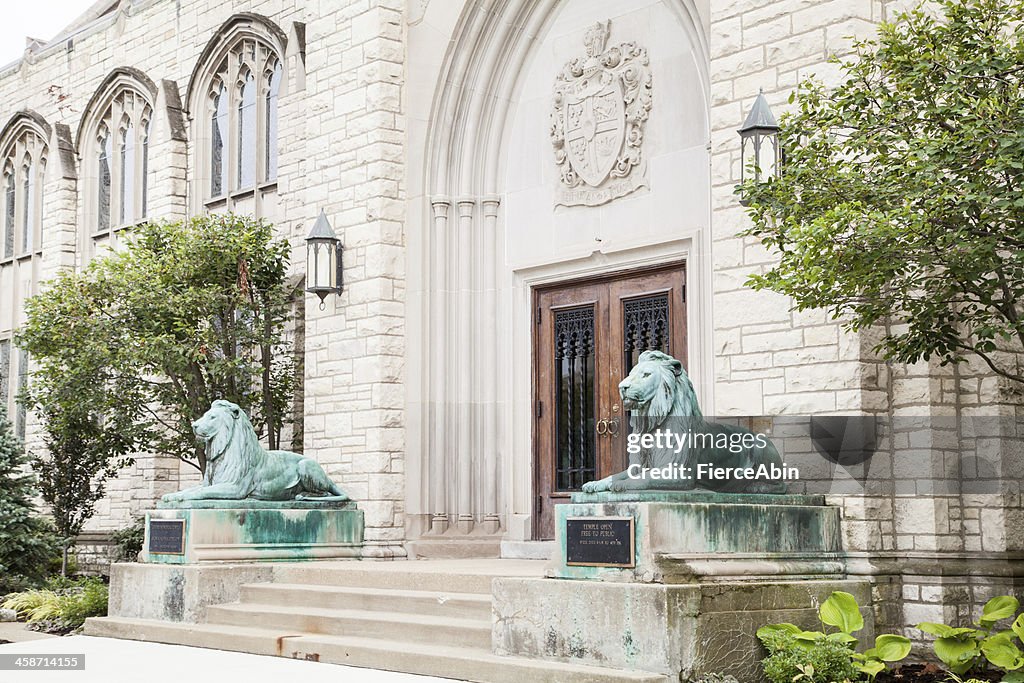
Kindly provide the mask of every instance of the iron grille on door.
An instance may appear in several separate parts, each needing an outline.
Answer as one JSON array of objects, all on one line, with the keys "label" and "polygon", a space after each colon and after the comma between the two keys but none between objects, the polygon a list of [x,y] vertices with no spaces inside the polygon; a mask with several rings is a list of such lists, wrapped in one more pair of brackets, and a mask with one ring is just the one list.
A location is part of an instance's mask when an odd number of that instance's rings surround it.
[{"label": "iron grille on door", "polygon": [[657,350],[670,354],[670,319],[669,295],[665,293],[625,301],[623,307],[623,332],[626,372],[633,368],[641,352],[648,350]]},{"label": "iron grille on door", "polygon": [[594,307],[585,307],[554,312],[554,325],[556,400],[556,428],[557,442],[555,489],[562,491],[578,490],[582,484],[595,478],[596,470],[596,452],[594,440],[595,404],[594,378],[595,370],[594,343]]}]

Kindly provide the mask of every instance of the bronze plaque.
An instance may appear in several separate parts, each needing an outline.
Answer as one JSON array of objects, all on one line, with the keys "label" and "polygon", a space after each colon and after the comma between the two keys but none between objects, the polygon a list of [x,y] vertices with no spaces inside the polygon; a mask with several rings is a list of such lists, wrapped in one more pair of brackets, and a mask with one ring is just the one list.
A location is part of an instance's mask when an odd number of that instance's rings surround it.
[{"label": "bronze plaque", "polygon": [[185,548],[185,519],[168,520],[150,519],[148,533],[148,553],[153,554],[160,554],[183,555]]},{"label": "bronze plaque", "polygon": [[566,519],[566,564],[572,566],[589,566],[631,568],[635,566],[635,534],[633,517],[571,517]]}]

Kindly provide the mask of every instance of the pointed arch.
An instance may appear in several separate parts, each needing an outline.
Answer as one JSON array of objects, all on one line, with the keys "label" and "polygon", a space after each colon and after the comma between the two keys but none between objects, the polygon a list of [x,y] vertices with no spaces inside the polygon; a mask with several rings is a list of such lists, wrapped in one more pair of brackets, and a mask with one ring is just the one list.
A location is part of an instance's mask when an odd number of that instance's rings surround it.
[{"label": "pointed arch", "polygon": [[148,99],[151,106],[156,100],[158,91],[155,83],[142,71],[133,67],[123,66],[114,69],[106,76],[93,94],[86,106],[75,135],[75,148],[80,154],[83,136],[86,130],[92,130],[103,113],[121,89],[131,89],[137,91]]},{"label": "pointed arch", "polygon": [[288,37],[278,26],[265,17],[251,13],[240,13],[231,17],[216,31],[198,59],[187,88],[185,105],[192,127],[195,152],[192,156],[194,167],[191,196],[193,211],[241,210],[260,216],[266,200],[276,192],[278,148],[278,103],[287,79],[282,77]]},{"label": "pointed arch", "polygon": [[157,85],[139,69],[123,66],[114,69],[106,76],[91,98],[79,123],[74,149],[81,160],[83,185],[81,194],[82,230],[81,242],[84,246],[84,256],[87,261],[103,245],[114,246],[117,229],[131,225],[146,217],[146,198],[148,191],[148,133],[158,95]]},{"label": "pointed arch", "polygon": [[0,241],[0,262],[12,258],[38,253],[41,243],[41,227],[42,187],[52,129],[42,116],[30,110],[22,110],[13,115],[0,132],[0,165],[3,169],[4,199],[2,234]]},{"label": "pointed arch", "polygon": [[[422,231],[409,230],[408,260],[419,267],[409,270],[408,291],[415,293],[414,337],[426,340],[410,350],[409,366],[420,370],[412,400],[423,412],[410,422],[406,465],[410,481],[424,482],[417,491],[410,485],[405,512],[411,528],[449,534],[452,524],[482,523],[489,533],[500,527],[530,539],[528,520],[533,514],[531,460],[518,455],[531,450],[530,400],[530,348],[520,340],[533,333],[523,327],[531,318],[529,283],[506,257],[509,242],[504,213],[509,202],[509,159],[516,159],[536,173],[533,156],[512,144],[517,115],[538,91],[528,80],[538,67],[556,73],[551,31],[570,3],[566,0],[480,0],[462,5],[462,12],[434,15],[452,29],[443,61],[437,71],[422,69],[420,75],[432,78],[433,92],[424,138],[425,152],[421,168],[412,168],[408,192],[417,204],[409,213],[425,217]],[[661,0],[660,4],[676,20],[688,70],[692,63],[695,109],[706,111],[710,96],[708,37],[696,0]],[[598,244],[590,257],[582,257],[567,267],[568,258],[544,273],[578,271],[610,267]],[[466,410],[474,410],[482,429],[459,429]],[[474,268],[463,254],[470,254],[485,267]],[[592,3],[612,14],[615,3]],[[580,15],[587,0],[577,0],[574,11]],[[473,293],[465,298],[449,295],[452,291]]]},{"label": "pointed arch", "polygon": [[24,109],[17,112],[10,117],[0,132],[0,153],[5,156],[10,145],[26,132],[31,132],[48,143],[52,134],[52,129],[43,116],[32,110]]},{"label": "pointed arch", "polygon": [[245,12],[233,15],[218,28],[200,55],[192,72],[186,92],[186,110],[192,115],[197,104],[196,98],[202,95],[196,91],[218,65],[238,41],[247,36],[266,43],[275,51],[278,59],[283,59],[288,41],[286,33],[270,19],[260,14]]}]

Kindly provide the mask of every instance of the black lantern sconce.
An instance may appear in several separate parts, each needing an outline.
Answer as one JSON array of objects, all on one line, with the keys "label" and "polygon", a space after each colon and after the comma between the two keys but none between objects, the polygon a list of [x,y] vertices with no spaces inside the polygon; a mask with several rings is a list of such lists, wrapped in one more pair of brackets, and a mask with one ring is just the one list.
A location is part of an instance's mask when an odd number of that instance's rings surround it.
[{"label": "black lantern sconce", "polygon": [[343,287],[342,258],[343,248],[327,218],[323,209],[306,239],[307,251],[306,280],[306,291],[317,295],[320,300],[320,311],[325,309],[325,299],[328,294],[341,294]]},{"label": "black lantern sconce", "polygon": [[779,140],[779,126],[761,89],[743,125],[738,131],[741,138],[741,184],[749,179],[748,174],[753,172],[755,181],[779,176],[782,157]]}]

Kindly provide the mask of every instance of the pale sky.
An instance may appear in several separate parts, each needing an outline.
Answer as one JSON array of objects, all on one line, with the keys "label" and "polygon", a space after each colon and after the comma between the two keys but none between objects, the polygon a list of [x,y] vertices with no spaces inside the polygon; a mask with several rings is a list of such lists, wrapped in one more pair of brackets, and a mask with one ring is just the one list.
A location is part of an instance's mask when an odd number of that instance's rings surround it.
[{"label": "pale sky", "polygon": [[39,1],[4,2],[3,21],[0,21],[0,65],[7,64],[21,57],[24,51],[26,36],[47,40],[52,38],[93,4],[95,0],[37,0]]}]

